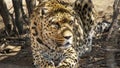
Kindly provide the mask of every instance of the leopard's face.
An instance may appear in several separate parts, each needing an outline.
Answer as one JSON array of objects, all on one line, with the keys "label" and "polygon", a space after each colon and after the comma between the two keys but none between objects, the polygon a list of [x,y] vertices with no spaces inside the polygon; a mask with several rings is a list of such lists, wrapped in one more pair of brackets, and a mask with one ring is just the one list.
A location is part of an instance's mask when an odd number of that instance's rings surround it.
[{"label": "leopard's face", "polygon": [[42,42],[46,45],[51,48],[57,48],[55,47],[62,48],[66,48],[70,47],[73,43],[73,29],[74,17],[68,13],[59,13],[55,15],[48,18],[47,17],[47,22],[45,19],[44,23],[43,21],[41,25],[43,26],[39,27],[42,29],[41,33],[40,33],[42,37]]}]

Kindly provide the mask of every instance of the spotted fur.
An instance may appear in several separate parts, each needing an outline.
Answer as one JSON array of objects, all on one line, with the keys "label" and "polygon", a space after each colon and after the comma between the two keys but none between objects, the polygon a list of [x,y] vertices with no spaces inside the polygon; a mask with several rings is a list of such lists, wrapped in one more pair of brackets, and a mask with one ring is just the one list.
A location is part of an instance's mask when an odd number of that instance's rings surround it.
[{"label": "spotted fur", "polygon": [[[86,42],[86,37],[88,37],[91,29],[92,25],[94,25],[93,18],[93,6],[91,0],[77,0],[72,3],[69,4],[69,2],[62,0],[41,0],[38,2],[40,2],[36,9],[34,11],[31,15],[31,23],[30,28],[31,34],[30,32],[31,42],[31,46],[33,54],[34,61],[34,65],[39,68],[78,68],[78,61],[79,57],[85,50],[85,48],[83,47]],[[82,46],[82,51],[81,49]]]}]

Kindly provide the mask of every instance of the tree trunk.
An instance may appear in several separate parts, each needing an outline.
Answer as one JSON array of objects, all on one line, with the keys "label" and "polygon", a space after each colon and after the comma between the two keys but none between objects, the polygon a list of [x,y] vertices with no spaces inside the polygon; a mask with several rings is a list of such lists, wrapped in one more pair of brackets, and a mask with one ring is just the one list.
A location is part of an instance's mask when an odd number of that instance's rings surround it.
[{"label": "tree trunk", "polygon": [[20,35],[21,34],[23,33],[23,23],[24,21],[22,17],[21,4],[20,6],[21,1],[19,0],[12,0],[15,14],[15,23],[18,29]]},{"label": "tree trunk", "polygon": [[13,26],[12,19],[10,15],[5,2],[3,1],[5,0],[0,0],[0,13],[3,19],[4,25],[5,23],[5,28],[7,35],[10,35],[11,31],[13,30]]},{"label": "tree trunk", "polygon": [[31,13],[32,15],[32,12],[36,5],[36,0],[26,0],[26,1],[27,6],[29,17]]}]

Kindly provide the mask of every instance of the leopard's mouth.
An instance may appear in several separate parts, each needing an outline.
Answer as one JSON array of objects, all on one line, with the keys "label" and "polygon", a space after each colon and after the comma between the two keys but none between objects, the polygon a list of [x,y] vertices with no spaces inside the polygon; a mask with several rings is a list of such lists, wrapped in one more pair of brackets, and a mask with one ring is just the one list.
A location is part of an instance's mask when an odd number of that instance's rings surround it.
[{"label": "leopard's mouth", "polygon": [[60,48],[65,49],[66,49],[72,46],[72,44],[70,44],[69,42],[61,46],[60,47]]},{"label": "leopard's mouth", "polygon": [[72,44],[70,42],[66,42],[68,43],[64,44],[64,47],[67,48],[71,47]]},{"label": "leopard's mouth", "polygon": [[65,40],[61,46],[59,47],[62,48],[66,48],[64,49],[71,47],[73,43],[73,38],[72,37],[69,39]]},{"label": "leopard's mouth", "polygon": [[64,44],[58,44],[58,47],[63,48],[67,48],[71,46],[71,43],[68,42]]}]

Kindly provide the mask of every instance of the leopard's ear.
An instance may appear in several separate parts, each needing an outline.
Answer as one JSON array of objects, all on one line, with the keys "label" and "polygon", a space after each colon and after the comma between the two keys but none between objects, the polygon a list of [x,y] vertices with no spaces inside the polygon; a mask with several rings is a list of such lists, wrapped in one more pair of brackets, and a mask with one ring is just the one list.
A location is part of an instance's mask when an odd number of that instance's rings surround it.
[{"label": "leopard's ear", "polygon": [[64,5],[72,5],[70,6],[74,5],[74,4],[76,0],[57,0],[58,2]]},{"label": "leopard's ear", "polygon": [[39,4],[43,3],[41,2],[45,0],[43,0],[36,0],[40,3]]},{"label": "leopard's ear", "polygon": [[[39,3],[40,5],[42,2],[46,2],[51,0],[37,0]],[[58,0],[56,0],[56,1],[57,1]]]}]

